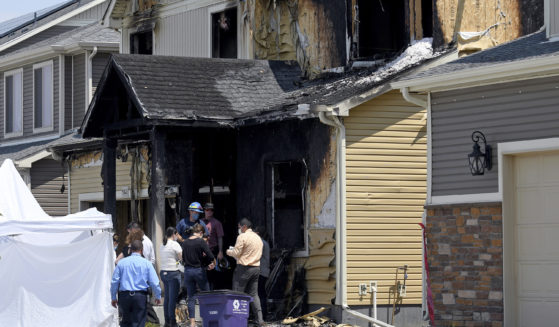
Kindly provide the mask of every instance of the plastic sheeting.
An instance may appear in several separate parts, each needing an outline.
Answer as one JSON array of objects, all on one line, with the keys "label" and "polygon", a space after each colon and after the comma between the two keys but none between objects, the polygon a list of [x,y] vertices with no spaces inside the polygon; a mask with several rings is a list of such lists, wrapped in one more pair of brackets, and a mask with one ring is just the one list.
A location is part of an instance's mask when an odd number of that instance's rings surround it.
[{"label": "plastic sheeting", "polygon": [[110,284],[115,258],[111,233],[104,231],[112,228],[111,216],[101,213],[94,208],[64,217],[52,218],[43,211],[10,160],[6,159],[0,168],[0,244],[0,289],[3,293],[0,297],[0,325],[13,327],[60,326],[112,327],[118,325],[117,310],[111,306]]},{"label": "plastic sheeting", "polygon": [[116,310],[110,304],[111,299],[109,289],[114,263],[114,252],[112,248],[112,238],[110,233],[103,232],[74,243],[53,245],[46,246],[21,242],[11,237],[0,237],[0,288],[2,292],[0,299],[0,321],[2,326],[24,327],[29,326],[97,326],[117,326]]}]

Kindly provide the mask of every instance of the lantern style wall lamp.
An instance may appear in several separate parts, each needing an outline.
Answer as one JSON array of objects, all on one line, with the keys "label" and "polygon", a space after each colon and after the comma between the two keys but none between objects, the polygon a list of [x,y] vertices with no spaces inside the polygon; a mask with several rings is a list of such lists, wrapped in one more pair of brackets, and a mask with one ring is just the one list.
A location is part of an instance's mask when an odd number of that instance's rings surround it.
[{"label": "lantern style wall lamp", "polygon": [[[491,170],[492,166],[491,158],[492,154],[491,146],[487,145],[485,136],[482,132],[478,131],[474,131],[471,138],[474,143],[473,148],[473,152],[468,155],[469,166],[472,176],[480,175],[484,175],[484,169]],[[479,143],[480,141],[483,142],[484,152],[482,152]]]}]

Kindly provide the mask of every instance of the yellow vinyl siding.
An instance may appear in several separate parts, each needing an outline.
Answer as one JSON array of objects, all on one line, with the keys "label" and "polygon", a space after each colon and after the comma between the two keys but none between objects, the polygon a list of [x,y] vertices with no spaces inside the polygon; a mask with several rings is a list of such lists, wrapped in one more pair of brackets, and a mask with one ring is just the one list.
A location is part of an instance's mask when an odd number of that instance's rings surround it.
[{"label": "yellow vinyl siding", "polygon": [[[79,195],[87,193],[101,193],[101,200],[102,202],[103,184],[102,186],[101,170],[102,166],[100,164],[96,166],[72,168],[70,173],[71,175],[70,181],[71,187],[71,209],[73,213],[79,211]],[[116,190],[119,191],[126,187],[131,188],[130,168],[131,166],[131,161],[123,162],[120,160],[116,160]],[[148,185],[144,175],[141,184],[141,189],[147,189]]]},{"label": "yellow vinyl siding", "polygon": [[[426,194],[426,139],[425,110],[406,102],[398,92],[393,91],[352,109],[349,116],[344,119],[346,130],[346,145],[347,257],[347,278],[348,292],[347,296],[349,305],[368,305],[373,303],[370,294],[362,297],[358,295],[358,284],[378,281],[378,293],[377,298],[380,305],[393,303],[389,293],[394,284],[397,267],[408,265],[407,295],[403,300],[403,304],[421,304],[422,292],[422,234],[418,225],[421,221]],[[402,281],[403,275],[401,270],[398,278]]]}]

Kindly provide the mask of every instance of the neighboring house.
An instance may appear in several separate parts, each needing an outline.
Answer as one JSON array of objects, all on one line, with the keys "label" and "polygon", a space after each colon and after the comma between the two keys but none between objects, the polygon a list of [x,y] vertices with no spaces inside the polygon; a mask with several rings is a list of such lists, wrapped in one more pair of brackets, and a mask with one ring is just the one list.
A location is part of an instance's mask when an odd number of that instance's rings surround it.
[{"label": "neighboring house", "polygon": [[[559,8],[557,1],[546,1],[546,28],[522,38],[438,67],[394,84],[398,87],[428,94],[429,100],[429,171],[426,213],[429,264],[437,325],[466,326],[470,325],[503,326],[556,325],[559,308],[559,288],[556,280],[559,264],[558,240],[559,223],[557,216],[559,196]],[[472,175],[468,159],[476,138],[481,152],[486,153],[485,145],[492,147],[491,166],[481,166],[482,174]],[[483,132],[486,142],[478,134],[471,136],[476,131]]]},{"label": "neighboring house", "polygon": [[109,2],[97,0],[93,1],[69,1],[33,14],[23,16],[0,24],[0,148],[1,158],[11,158],[45,211],[51,215],[68,215],[68,167],[53,159],[47,148],[59,138],[80,125],[93,92],[111,53],[119,50],[119,33],[98,24]]}]

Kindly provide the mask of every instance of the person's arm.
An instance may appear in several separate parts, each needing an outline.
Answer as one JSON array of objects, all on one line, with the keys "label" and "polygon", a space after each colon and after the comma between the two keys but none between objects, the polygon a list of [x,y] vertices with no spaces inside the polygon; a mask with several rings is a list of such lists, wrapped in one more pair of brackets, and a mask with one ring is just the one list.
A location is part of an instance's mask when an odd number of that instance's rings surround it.
[{"label": "person's arm", "polygon": [[242,252],[242,251],[244,244],[243,235],[239,235],[237,238],[236,243],[233,249],[228,249],[226,252],[226,254],[235,258],[235,259],[239,259],[238,258]]},{"label": "person's arm", "polygon": [[215,268],[215,258],[212,253],[207,242],[202,242],[202,249],[205,256],[207,260],[206,262],[210,262],[208,266],[209,271],[210,270],[214,268]]},{"label": "person's arm", "polygon": [[120,272],[121,268],[117,265],[113,274],[112,277],[110,289],[111,297],[111,304],[115,307],[116,307],[117,299],[117,294],[119,286],[120,280]]},{"label": "person's arm", "polygon": [[157,304],[160,301],[161,297],[161,290],[159,282],[159,279],[155,270],[152,265],[148,268],[149,270],[148,282],[151,288],[155,295]]},{"label": "person's arm", "polygon": [[209,232],[206,224],[201,220],[200,219],[200,224],[204,227],[205,233],[204,231],[204,236],[209,237]]},{"label": "person's arm", "polygon": [[218,224],[216,224],[216,234],[218,238],[218,254],[217,258],[220,259],[224,258],[223,257],[223,238],[224,234],[222,224],[220,223]]},{"label": "person's arm", "polygon": [[118,256],[115,261],[115,265],[119,264],[118,263],[124,256],[123,252],[124,252],[126,248],[118,255]]}]

